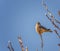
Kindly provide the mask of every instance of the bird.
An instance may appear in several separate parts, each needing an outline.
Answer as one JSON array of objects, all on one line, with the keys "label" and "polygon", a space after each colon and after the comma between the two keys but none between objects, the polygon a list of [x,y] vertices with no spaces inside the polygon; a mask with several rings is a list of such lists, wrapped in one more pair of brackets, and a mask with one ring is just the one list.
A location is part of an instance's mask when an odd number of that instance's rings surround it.
[{"label": "bird", "polygon": [[42,34],[45,32],[52,32],[52,30],[50,29],[48,29],[40,24],[40,22],[37,22],[35,26],[36,32],[41,35]]},{"label": "bird", "polygon": [[42,34],[45,32],[52,32],[52,30],[50,29],[48,29],[41,25],[40,22],[37,22],[35,26],[36,32],[40,35],[41,41],[41,45],[42,51],[43,51],[43,41]]}]

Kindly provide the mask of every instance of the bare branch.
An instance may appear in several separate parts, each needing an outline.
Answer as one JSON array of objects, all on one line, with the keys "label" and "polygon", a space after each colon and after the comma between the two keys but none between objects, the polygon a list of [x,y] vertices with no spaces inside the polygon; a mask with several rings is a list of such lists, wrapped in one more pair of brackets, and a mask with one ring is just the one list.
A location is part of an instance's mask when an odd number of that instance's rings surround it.
[{"label": "bare branch", "polygon": [[38,51],[38,48],[35,50]]},{"label": "bare branch", "polygon": [[56,18],[55,20],[56,22],[60,24],[60,20],[59,22]]},{"label": "bare branch", "polygon": [[57,35],[60,39],[60,36],[58,32],[56,31],[58,30],[54,30],[54,31]]},{"label": "bare branch", "polygon": [[28,51],[28,47],[26,47],[26,51]]},{"label": "bare branch", "polygon": [[60,44],[57,45],[60,46]]},{"label": "bare branch", "polygon": [[8,48],[10,51],[14,51],[13,47],[12,46],[11,41],[8,41]]},{"label": "bare branch", "polygon": [[42,0],[42,4],[45,9],[48,10],[48,8],[46,4],[45,5],[44,0]]},{"label": "bare branch", "polygon": [[[56,19],[55,18],[51,11],[47,8],[49,7],[44,3],[44,0],[42,0],[42,4],[48,13],[48,14],[52,19],[53,20],[58,23],[60,24],[60,21],[59,21]],[[60,16],[60,11],[58,12],[59,14]]]},{"label": "bare branch", "polygon": [[24,51],[23,41],[22,40],[20,36],[19,35],[18,40],[19,41],[22,51]]},{"label": "bare branch", "polygon": [[43,40],[42,35],[40,35],[41,41],[41,47],[42,51],[43,51]]},{"label": "bare branch", "polygon": [[60,17],[60,11],[59,9],[58,14]]},{"label": "bare branch", "polygon": [[49,17],[46,13],[46,18],[47,16],[48,20],[50,20],[50,21],[54,26],[56,28],[60,30],[59,26],[58,26],[53,22],[55,21],[50,18]]},{"label": "bare branch", "polygon": [[60,44],[58,44],[59,48],[59,51],[60,51]]}]

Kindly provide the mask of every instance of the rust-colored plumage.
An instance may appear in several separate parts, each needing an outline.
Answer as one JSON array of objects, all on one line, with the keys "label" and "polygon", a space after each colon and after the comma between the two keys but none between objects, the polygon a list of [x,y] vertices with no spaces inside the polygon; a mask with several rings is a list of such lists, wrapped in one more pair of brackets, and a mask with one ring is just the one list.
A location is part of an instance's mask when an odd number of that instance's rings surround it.
[{"label": "rust-colored plumage", "polygon": [[50,29],[44,28],[46,27],[41,26],[40,22],[37,22],[35,28],[37,33],[40,34],[44,33],[45,32],[52,32],[52,30]]},{"label": "rust-colored plumage", "polygon": [[42,26],[41,26],[40,22],[37,22],[35,27],[36,31],[40,36],[41,40],[41,45],[42,51],[43,51],[43,41],[42,34],[45,32],[52,32],[51,29],[48,29]]}]

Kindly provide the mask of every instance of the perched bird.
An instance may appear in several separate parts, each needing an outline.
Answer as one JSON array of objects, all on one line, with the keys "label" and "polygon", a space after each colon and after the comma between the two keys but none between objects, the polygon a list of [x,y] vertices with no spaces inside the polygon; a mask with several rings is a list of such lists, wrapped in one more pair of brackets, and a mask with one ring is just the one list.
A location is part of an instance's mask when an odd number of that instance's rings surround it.
[{"label": "perched bird", "polygon": [[47,32],[52,32],[52,30],[50,29],[48,29],[44,27],[39,23],[41,22],[37,22],[35,28],[37,33],[41,35],[42,33]]},{"label": "perched bird", "polygon": [[41,45],[42,51],[43,51],[43,42],[42,33],[47,32],[52,32],[52,30],[50,29],[48,29],[44,27],[39,23],[41,22],[37,22],[35,27],[36,31],[40,36],[41,40]]}]

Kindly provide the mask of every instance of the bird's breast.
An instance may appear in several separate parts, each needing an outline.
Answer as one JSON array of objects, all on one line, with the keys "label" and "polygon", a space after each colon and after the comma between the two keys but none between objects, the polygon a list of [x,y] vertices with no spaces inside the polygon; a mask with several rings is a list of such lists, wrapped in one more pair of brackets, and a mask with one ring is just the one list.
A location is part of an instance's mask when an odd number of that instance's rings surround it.
[{"label": "bird's breast", "polygon": [[36,26],[35,28],[37,33],[40,34],[41,34],[41,28],[40,30],[39,26]]},{"label": "bird's breast", "polygon": [[37,33],[39,34],[43,34],[41,33],[46,32],[46,30],[42,28],[41,28],[38,26],[35,27]]}]

